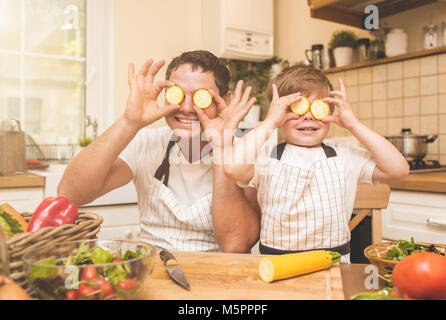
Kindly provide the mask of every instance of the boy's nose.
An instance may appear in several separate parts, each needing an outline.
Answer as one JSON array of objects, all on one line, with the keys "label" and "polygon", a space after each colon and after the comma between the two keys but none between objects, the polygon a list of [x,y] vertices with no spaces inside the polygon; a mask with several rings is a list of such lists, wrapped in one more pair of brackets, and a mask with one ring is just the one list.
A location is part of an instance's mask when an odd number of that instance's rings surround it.
[{"label": "boy's nose", "polygon": [[303,116],[303,120],[315,120],[310,110],[305,114]]}]

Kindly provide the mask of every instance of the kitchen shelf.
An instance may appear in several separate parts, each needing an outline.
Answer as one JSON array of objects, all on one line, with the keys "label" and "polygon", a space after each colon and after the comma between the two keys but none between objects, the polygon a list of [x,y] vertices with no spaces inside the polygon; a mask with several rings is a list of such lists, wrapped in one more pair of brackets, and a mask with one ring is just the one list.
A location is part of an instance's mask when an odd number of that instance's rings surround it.
[{"label": "kitchen shelf", "polygon": [[409,10],[437,2],[446,2],[446,0],[307,0],[309,7],[310,7],[311,17],[355,27],[362,28],[363,24],[363,16],[365,7],[372,4],[377,6],[379,10],[379,17],[382,18],[390,16]]},{"label": "kitchen shelf", "polygon": [[339,67],[335,67],[322,70],[327,74],[355,69],[383,64],[405,60],[415,58],[444,53],[446,53],[446,46],[442,46],[436,48],[417,51],[401,55],[379,59],[372,60],[356,63],[350,65]]}]

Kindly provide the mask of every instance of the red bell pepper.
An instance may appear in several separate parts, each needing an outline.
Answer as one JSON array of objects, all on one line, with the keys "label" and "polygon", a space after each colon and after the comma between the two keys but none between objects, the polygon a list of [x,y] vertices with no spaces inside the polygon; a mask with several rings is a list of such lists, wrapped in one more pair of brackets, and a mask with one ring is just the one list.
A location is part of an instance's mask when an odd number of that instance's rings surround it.
[{"label": "red bell pepper", "polygon": [[60,226],[66,224],[74,224],[77,218],[78,214],[78,208],[74,203],[70,203],[65,197],[58,196],[60,197],[49,197],[44,199],[37,208],[34,213],[28,225],[27,232],[34,232],[48,226]]}]

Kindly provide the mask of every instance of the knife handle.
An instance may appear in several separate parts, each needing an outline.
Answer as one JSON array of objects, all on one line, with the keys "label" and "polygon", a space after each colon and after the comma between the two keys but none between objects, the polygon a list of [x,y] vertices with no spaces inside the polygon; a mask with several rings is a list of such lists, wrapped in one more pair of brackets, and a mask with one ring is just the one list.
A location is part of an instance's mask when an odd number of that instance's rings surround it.
[{"label": "knife handle", "polygon": [[159,254],[161,259],[162,259],[165,265],[176,265],[177,263],[176,259],[173,255],[173,254],[166,250],[161,250]]}]

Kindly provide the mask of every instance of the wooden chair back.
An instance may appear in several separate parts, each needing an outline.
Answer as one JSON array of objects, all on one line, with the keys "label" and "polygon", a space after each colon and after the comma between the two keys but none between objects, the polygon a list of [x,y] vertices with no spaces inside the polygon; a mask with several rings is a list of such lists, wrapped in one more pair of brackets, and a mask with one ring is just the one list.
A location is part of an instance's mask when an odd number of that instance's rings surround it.
[{"label": "wooden chair back", "polygon": [[386,184],[379,183],[374,187],[369,184],[358,184],[354,206],[354,210],[361,210],[349,221],[349,228],[351,232],[370,212],[372,219],[372,242],[373,244],[382,242],[382,229],[381,210],[387,208],[390,195],[390,187]]}]

